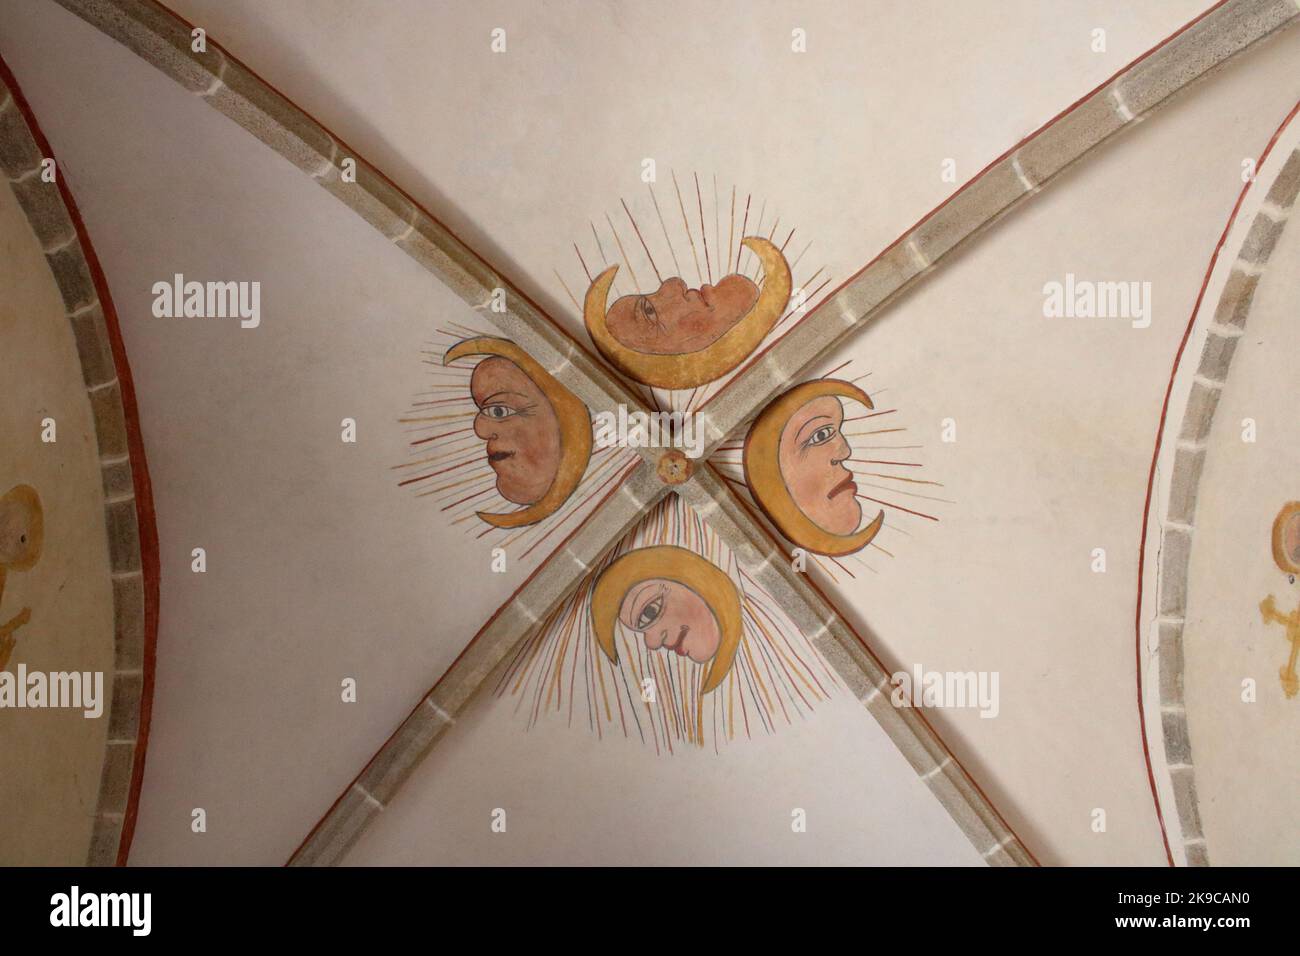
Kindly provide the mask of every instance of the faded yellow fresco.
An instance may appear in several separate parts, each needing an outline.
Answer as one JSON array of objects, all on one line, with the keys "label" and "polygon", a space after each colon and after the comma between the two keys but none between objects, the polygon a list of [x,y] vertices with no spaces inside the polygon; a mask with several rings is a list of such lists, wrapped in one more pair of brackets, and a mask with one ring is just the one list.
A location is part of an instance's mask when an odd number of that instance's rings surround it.
[{"label": "faded yellow fresco", "polygon": [[[792,284],[790,267],[780,250],[762,237],[752,236],[743,239],[741,243],[759,257],[764,269],[763,284],[750,310],[703,347],[689,348],[678,341],[685,336],[676,327],[668,328],[657,318],[645,318],[647,324],[662,328],[666,341],[660,353],[639,350],[619,340],[607,323],[613,309],[607,309],[607,300],[618,271],[618,265],[610,266],[593,280],[585,297],[583,311],[587,331],[599,351],[611,364],[638,383],[668,389],[689,389],[711,382],[737,367],[752,354],[781,318],[790,299]],[[638,300],[649,300],[651,296],[638,296]]]},{"label": "faded yellow fresco", "polygon": [[[1300,570],[1300,502],[1290,502],[1282,508],[1274,522],[1272,537],[1272,551],[1275,563],[1283,573],[1288,575],[1290,582],[1294,584],[1296,575]],[[1291,646],[1287,662],[1278,672],[1284,692],[1288,698],[1295,698],[1300,690],[1300,681],[1297,677],[1296,667],[1300,649],[1300,603],[1289,615],[1277,611],[1275,597],[1271,594],[1260,603],[1260,611],[1265,624],[1280,624],[1285,630],[1285,637]]]},{"label": "faded yellow fresco", "polygon": [[[8,572],[30,570],[39,559],[43,541],[43,511],[38,493],[28,485],[18,485],[0,498],[0,620],[4,619],[3,597]],[[23,607],[0,627],[0,670],[6,666],[15,646],[17,630],[31,621],[31,607]]]}]

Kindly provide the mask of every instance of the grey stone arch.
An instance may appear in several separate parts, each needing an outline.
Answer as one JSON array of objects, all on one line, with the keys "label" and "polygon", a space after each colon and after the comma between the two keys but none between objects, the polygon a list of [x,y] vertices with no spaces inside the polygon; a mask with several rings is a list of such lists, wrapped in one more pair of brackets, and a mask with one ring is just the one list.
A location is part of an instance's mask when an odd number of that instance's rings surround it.
[{"label": "grey stone arch", "polygon": [[134,417],[122,400],[130,391],[129,379],[114,357],[108,325],[113,306],[101,297],[83,239],[56,181],[48,181],[42,174],[47,156],[28,109],[4,69],[0,69],[0,174],[7,180],[43,252],[62,299],[66,319],[71,327],[92,416],[102,479],[104,519],[113,589],[114,662],[104,681],[112,690],[105,708],[108,730],[86,866],[111,866],[125,859],[134,819],[133,793],[142,772],[152,669],[152,604],[156,607],[157,577],[143,556],[150,548],[156,562],[156,538],[152,530],[152,503],[148,498],[142,450],[131,446]]},{"label": "grey stone arch", "polygon": [[1190,563],[1201,479],[1209,449],[1208,439],[1239,341],[1245,332],[1257,289],[1300,192],[1300,148],[1293,149],[1280,164],[1270,164],[1277,171],[1271,182],[1255,184],[1266,189],[1265,199],[1249,224],[1235,259],[1215,266],[1230,270],[1215,303],[1203,303],[1197,323],[1208,323],[1207,334],[1180,420],[1171,416],[1164,437],[1176,441],[1168,495],[1160,515],[1158,580],[1156,588],[1158,681],[1157,696],[1168,777],[1175,799],[1167,838],[1180,841],[1189,866],[1209,866],[1210,860],[1199,811],[1193,754],[1184,701],[1184,632]]}]

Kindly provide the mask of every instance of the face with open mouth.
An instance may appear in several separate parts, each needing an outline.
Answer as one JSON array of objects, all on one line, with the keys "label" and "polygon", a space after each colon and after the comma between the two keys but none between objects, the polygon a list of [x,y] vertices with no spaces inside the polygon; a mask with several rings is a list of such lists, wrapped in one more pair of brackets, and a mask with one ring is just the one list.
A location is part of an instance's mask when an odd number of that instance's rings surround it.
[{"label": "face with open mouth", "polygon": [[704,284],[698,290],[689,288],[681,278],[672,277],[664,281],[654,294],[621,296],[608,310],[606,321],[610,334],[628,348],[651,354],[678,354],[699,351],[714,343],[753,308],[759,294],[757,286],[745,276],[733,273],[721,279],[716,286]]},{"label": "face with open mouth", "polygon": [[716,654],[721,643],[721,632],[717,621],[707,602],[697,593],[681,583],[661,578],[654,578],[639,583],[628,591],[620,606],[619,619],[627,628],[642,633],[648,650],[656,650],[661,648],[699,663],[706,663]]},{"label": "face with open mouth", "polygon": [[844,415],[842,401],[834,395],[824,395],[809,401],[792,415],[781,433],[779,448],[779,464],[782,477],[796,504],[805,515],[822,529],[832,534],[845,535],[853,533],[861,522],[861,507],[856,497],[857,490],[852,474],[843,463],[852,453],[841,431]]},{"label": "face with open mouth", "polygon": [[561,432],[555,410],[541,390],[515,363],[501,356],[491,356],[479,362],[471,376],[470,387],[478,412],[474,420],[474,432],[486,445],[487,459],[496,476],[496,488],[507,501],[522,505],[532,505],[544,496],[556,477],[561,461]]}]

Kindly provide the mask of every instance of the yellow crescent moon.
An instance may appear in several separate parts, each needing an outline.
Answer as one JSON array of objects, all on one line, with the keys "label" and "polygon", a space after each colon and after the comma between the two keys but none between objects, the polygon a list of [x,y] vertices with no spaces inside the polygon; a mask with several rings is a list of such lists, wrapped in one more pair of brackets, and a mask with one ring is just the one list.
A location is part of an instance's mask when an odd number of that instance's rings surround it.
[{"label": "yellow crescent moon", "polygon": [[654,546],[631,551],[612,562],[601,574],[593,590],[591,604],[593,629],[599,646],[611,663],[618,664],[618,654],[615,642],[615,630],[622,602],[631,588],[646,580],[662,579],[676,582],[692,590],[706,602],[718,623],[721,639],[719,648],[710,662],[700,693],[709,693],[720,685],[732,667],[742,633],[741,599],[735,584],[722,570],[695,552],[677,546]]},{"label": "yellow crescent moon", "polygon": [[476,512],[480,519],[499,528],[513,528],[536,523],[554,513],[573,493],[585,473],[591,453],[593,440],[590,415],[585,405],[560,384],[535,360],[516,344],[507,340],[487,336],[461,341],[446,352],[443,362],[444,366],[468,355],[493,355],[506,358],[518,366],[546,397],[556,414],[560,431],[561,460],[554,479],[542,498],[519,511],[504,513]]},{"label": "yellow crescent moon", "polygon": [[1285,538],[1288,524],[1293,521],[1300,521],[1300,502],[1289,502],[1281,509],[1274,522],[1272,532],[1272,548],[1275,561],[1279,568],[1283,571],[1290,574],[1300,574],[1300,567],[1293,556],[1287,550]]},{"label": "yellow crescent moon", "polygon": [[604,357],[632,379],[643,384],[670,389],[692,388],[715,380],[740,365],[756,348],[776,324],[789,301],[792,285],[790,268],[780,250],[762,237],[749,237],[741,240],[760,260],[765,276],[762,288],[753,308],[714,343],[699,351],[662,355],[641,352],[627,347],[614,338],[606,324],[607,300],[618,266],[610,266],[593,281],[585,297],[584,321],[593,342]]},{"label": "yellow crescent moon", "polygon": [[792,497],[780,472],[779,445],[782,432],[792,415],[809,401],[828,395],[852,399],[870,408],[874,406],[867,394],[855,385],[839,380],[818,380],[798,385],[784,393],[766,407],[756,420],[745,441],[743,460],[746,482],[759,506],[785,537],[799,547],[823,555],[840,556],[856,552],[871,542],[883,525],[883,510],[864,528],[850,535],[838,535],[825,531],[805,514]]}]

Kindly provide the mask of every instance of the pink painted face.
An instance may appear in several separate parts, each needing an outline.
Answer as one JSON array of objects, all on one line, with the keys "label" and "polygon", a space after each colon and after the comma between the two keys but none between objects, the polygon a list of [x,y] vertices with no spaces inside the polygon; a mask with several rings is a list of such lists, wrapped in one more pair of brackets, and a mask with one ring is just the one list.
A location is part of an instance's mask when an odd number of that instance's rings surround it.
[{"label": "pink painted face", "polygon": [[639,583],[629,590],[620,607],[619,618],[623,625],[642,634],[647,648],[651,650],[662,648],[700,663],[708,662],[717,652],[721,643],[721,631],[711,608],[697,593],[680,583],[664,579],[651,579]]},{"label": "pink painted face", "polygon": [[479,411],[474,420],[474,433],[485,442],[488,461],[497,477],[496,487],[505,499],[515,504],[532,505],[542,498],[555,480],[561,460],[561,434],[557,416],[548,399],[537,386],[516,364],[501,356],[491,356],[479,362],[471,376],[470,389]]},{"label": "pink painted face", "polygon": [[861,507],[855,496],[857,491],[852,474],[842,463],[852,452],[841,431],[844,414],[841,401],[833,395],[815,398],[796,411],[782,430],[779,446],[779,464],[782,477],[793,499],[803,513],[822,529],[832,534],[847,535],[856,531],[861,519]]},{"label": "pink painted face", "polygon": [[714,343],[752,309],[758,297],[758,288],[751,280],[738,274],[731,274],[720,280],[716,287],[705,283],[699,290],[689,289],[681,278],[673,277],[664,281],[657,292],[647,295],[629,295],[620,297],[608,310],[606,321],[609,331],[621,344],[640,352],[655,354],[678,354],[699,351]]}]

